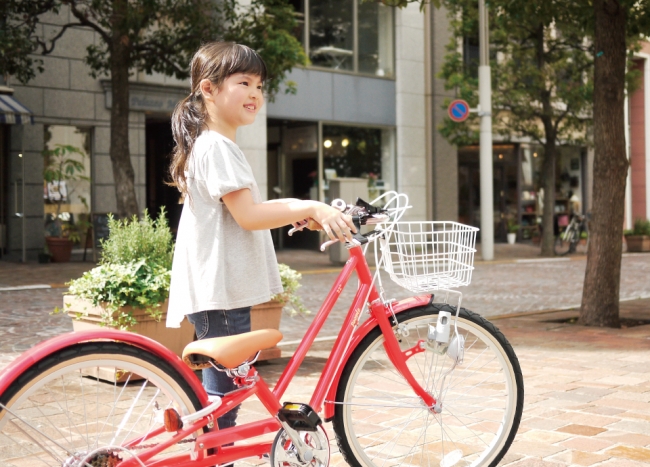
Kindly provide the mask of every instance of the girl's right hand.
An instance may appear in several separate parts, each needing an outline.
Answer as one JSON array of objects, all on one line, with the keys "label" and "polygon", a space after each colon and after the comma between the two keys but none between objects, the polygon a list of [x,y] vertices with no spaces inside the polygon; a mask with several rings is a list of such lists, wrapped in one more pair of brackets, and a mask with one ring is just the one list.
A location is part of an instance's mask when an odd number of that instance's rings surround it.
[{"label": "girl's right hand", "polygon": [[342,242],[348,241],[352,241],[353,235],[357,231],[352,221],[352,217],[343,213],[339,210],[324,203],[314,202],[312,209],[312,213],[310,217],[322,227],[331,240],[338,240]]}]

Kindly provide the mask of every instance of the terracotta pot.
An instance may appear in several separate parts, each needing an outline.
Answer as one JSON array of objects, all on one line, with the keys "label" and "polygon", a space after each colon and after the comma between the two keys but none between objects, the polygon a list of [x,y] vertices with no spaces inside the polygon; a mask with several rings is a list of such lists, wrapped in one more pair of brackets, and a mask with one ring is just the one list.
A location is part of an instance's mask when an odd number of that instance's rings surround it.
[{"label": "terracotta pot", "polygon": [[[282,313],[283,306],[281,303],[274,301],[270,301],[265,303],[253,306],[251,310],[251,330],[270,329],[279,329]],[[257,361],[272,359],[281,357],[281,350],[277,346],[270,349],[266,349],[262,351]]]},{"label": "terracotta pot", "polygon": [[52,237],[49,236],[45,238],[48,249],[50,253],[52,262],[69,262],[70,260],[73,243],[72,241],[66,238]]},{"label": "terracotta pot", "polygon": [[629,235],[625,237],[627,245],[627,252],[650,252],[650,236],[644,235]]}]

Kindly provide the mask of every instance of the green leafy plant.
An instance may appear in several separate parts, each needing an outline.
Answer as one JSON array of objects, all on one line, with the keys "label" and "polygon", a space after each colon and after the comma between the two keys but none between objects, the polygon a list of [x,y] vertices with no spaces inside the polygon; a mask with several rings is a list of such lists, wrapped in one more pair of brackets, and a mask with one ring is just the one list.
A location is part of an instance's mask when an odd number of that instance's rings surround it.
[{"label": "green leafy plant", "polygon": [[[168,298],[171,275],[171,271],[161,266],[143,259],[125,264],[103,264],[85,273],[78,279],[69,282],[69,293],[78,297],[89,301],[95,306],[104,306],[105,312],[101,317],[101,324],[125,330],[137,324],[136,320],[131,311],[124,311],[124,307],[130,306],[143,309],[148,314],[159,322],[162,316],[161,304]],[[78,319],[82,318],[85,314],[81,312],[76,315]]]},{"label": "green leafy plant", "polygon": [[507,225],[507,229],[509,233],[518,233],[519,229],[520,229],[520,225],[516,223],[514,219],[508,219]]},{"label": "green leafy plant", "polygon": [[284,305],[284,311],[287,311],[291,315],[304,314],[302,315],[310,314],[310,311],[306,309],[301,299],[296,293],[297,289],[301,287],[300,280],[303,278],[301,274],[285,264],[280,263],[278,266],[284,293],[273,295],[272,300],[280,302]]},{"label": "green leafy plant", "polygon": [[[64,182],[90,181],[89,177],[85,176],[85,153],[80,149],[74,146],[58,144],[52,149],[46,149],[42,151],[44,163],[43,178],[45,183],[59,190],[59,198],[53,200],[56,205],[56,212],[52,215],[53,219],[46,225],[46,235],[56,237],[65,237],[75,242],[79,242],[81,235],[91,225],[86,222],[75,224],[68,222],[61,212],[61,205],[73,194],[74,188],[64,194],[61,189]],[[81,196],[81,200],[88,211],[87,200]]]},{"label": "green leafy plant", "polygon": [[109,235],[106,240],[101,241],[102,251],[101,264],[126,264],[144,259],[167,269],[171,269],[173,254],[173,239],[163,207],[154,221],[145,210],[141,220],[134,216],[130,219],[117,219],[109,214],[108,221]]},{"label": "green leafy plant", "polygon": [[632,230],[625,230],[624,233],[625,236],[650,236],[650,220],[638,218],[635,222]]},{"label": "green leafy plant", "polygon": [[[101,325],[127,330],[137,323],[132,311],[125,311],[124,307],[132,307],[144,309],[146,313],[158,321],[162,318],[161,304],[168,298],[171,276],[171,267],[173,252],[173,240],[163,208],[157,219],[153,221],[146,210],[141,220],[134,216],[130,219],[119,220],[109,215],[109,237],[102,242],[103,252],[99,266],[87,272],[80,278],[68,283],[70,294],[89,301],[95,306],[103,306],[105,311],[101,317]],[[85,316],[85,312],[77,313],[78,320]],[[54,313],[66,311],[57,308]]]}]

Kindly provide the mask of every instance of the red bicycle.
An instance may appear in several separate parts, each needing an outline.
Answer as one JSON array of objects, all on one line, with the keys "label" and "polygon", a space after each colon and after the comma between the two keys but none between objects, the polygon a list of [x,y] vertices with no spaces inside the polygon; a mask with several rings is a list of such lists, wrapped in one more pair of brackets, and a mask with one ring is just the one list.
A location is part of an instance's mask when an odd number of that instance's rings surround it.
[{"label": "red bicycle", "polygon": [[[228,464],[244,458],[269,456],[272,467],[329,466],[331,448],[322,422],[332,422],[338,446],[346,461],[353,466],[433,465],[496,466],[514,439],[521,418],[524,392],[521,370],[515,352],[500,331],[481,316],[460,307],[461,294],[450,289],[470,283],[477,229],[452,222],[398,222],[408,203],[406,196],[390,193],[379,198],[386,204],[380,209],[362,202],[346,207],[358,226],[375,223],[375,230],[356,236],[353,244],[348,244],[349,258],[297,350],[272,390],[253,367],[256,353],[281,341],[280,331],[262,330],[236,336],[193,342],[186,347],[182,359],[154,341],[132,333],[107,330],[65,334],[37,345],[12,363],[0,376],[0,466],[47,465],[63,467],[203,467]],[[283,401],[284,394],[353,272],[358,276],[358,289],[310,401]],[[269,414],[266,418],[219,431],[215,423],[218,417],[255,395]],[[193,370],[211,365],[234,378],[239,388],[223,397],[208,397]],[[421,295],[396,302],[385,297],[379,272],[382,268],[399,284]],[[378,260],[376,273],[371,272],[363,252],[372,243]],[[458,307],[448,303],[450,295],[458,298]],[[435,301],[433,291],[443,297]]]}]

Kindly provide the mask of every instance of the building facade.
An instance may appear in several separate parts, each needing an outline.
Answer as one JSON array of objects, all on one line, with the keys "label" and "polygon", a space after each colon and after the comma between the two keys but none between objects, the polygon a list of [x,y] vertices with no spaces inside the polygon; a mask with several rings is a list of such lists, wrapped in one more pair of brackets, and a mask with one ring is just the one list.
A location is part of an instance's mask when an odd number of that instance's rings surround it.
[{"label": "building facade", "polygon": [[[359,195],[369,197],[391,188],[409,194],[412,203],[408,219],[457,218],[455,177],[457,173],[455,150],[445,143],[435,130],[445,92],[436,75],[448,37],[444,12],[428,10],[423,14],[415,4],[399,9],[359,0],[293,1],[302,26],[297,33],[311,62],[308,67],[297,67],[286,77],[297,84],[296,95],[279,93],[273,102],[267,102],[252,126],[240,128],[236,140],[251,163],[262,192],[268,199],[285,196],[330,201],[330,181],[335,178],[365,179],[368,190]],[[115,189],[109,151],[111,93],[109,80],[92,78],[84,61],[87,45],[99,41],[96,33],[86,28],[71,28],[63,35],[50,55],[42,57],[45,71],[25,86],[10,79],[2,91],[32,111],[33,124],[2,124],[2,138],[0,199],[3,255],[8,258],[20,257],[24,251],[29,260],[44,249],[44,235],[55,217],[74,223],[93,214],[103,215],[116,210]],[[179,193],[165,184],[170,152],[174,148],[169,119],[175,104],[188,93],[188,84],[171,78],[135,73],[130,84],[130,150],[139,209],[154,212],[165,205],[173,227],[180,213]],[[81,164],[80,176],[62,186],[43,182],[43,168],[52,161],[42,151],[55,149],[67,144],[79,150],[70,156]],[[42,18],[43,35],[52,35],[71,18],[65,7],[59,14]],[[308,235],[292,244],[278,232],[275,239],[278,246],[313,247],[317,239]]]},{"label": "building facade", "polygon": [[650,42],[644,42],[640,51],[634,56],[634,67],[639,74],[638,86],[634,92],[628,95],[626,102],[627,106],[627,132],[626,136],[630,166],[626,190],[625,228],[630,230],[637,219],[650,219]]}]

